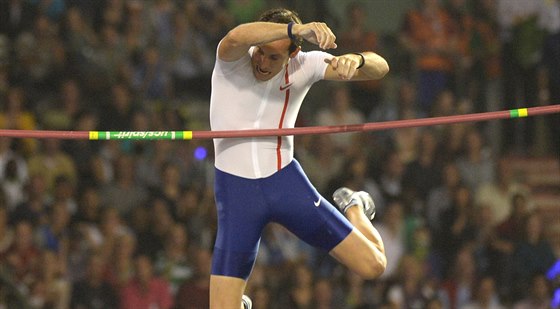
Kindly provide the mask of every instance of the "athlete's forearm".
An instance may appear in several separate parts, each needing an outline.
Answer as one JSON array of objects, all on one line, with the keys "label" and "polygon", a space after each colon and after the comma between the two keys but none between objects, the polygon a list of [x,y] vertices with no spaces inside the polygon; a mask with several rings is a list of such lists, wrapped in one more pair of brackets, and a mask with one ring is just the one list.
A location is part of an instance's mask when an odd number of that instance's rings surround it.
[{"label": "athlete's forearm", "polygon": [[242,24],[231,30],[226,37],[227,37],[237,44],[241,45],[250,46],[263,44],[277,40],[288,38],[288,24],[265,22],[253,22],[251,23]]},{"label": "athlete's forearm", "polygon": [[389,66],[386,60],[375,52],[366,51],[361,53],[364,58],[364,62],[363,66],[359,69],[360,73],[364,75],[368,79],[373,79],[375,80],[383,78],[389,71]]},{"label": "athlete's forearm", "polygon": [[388,73],[389,69],[387,61],[376,53],[368,51],[357,53],[351,53],[325,60],[330,65],[325,74],[325,79],[330,80],[377,80],[383,78]]},{"label": "athlete's forearm", "polygon": [[222,41],[220,45],[219,55],[222,60],[234,60],[239,58],[244,55],[251,46],[262,45],[274,41],[288,38],[288,25],[286,24],[267,22],[252,22],[250,23],[242,24],[229,31]]}]

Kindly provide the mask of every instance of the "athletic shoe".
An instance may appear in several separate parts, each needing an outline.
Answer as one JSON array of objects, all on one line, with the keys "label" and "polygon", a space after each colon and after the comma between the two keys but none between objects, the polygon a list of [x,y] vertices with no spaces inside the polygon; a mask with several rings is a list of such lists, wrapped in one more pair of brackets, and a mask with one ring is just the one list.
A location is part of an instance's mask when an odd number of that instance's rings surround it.
[{"label": "athletic shoe", "polygon": [[372,198],[368,193],[364,191],[360,191],[356,192],[345,187],[341,187],[333,193],[333,198],[335,202],[338,206],[340,210],[344,213],[351,207],[356,205],[361,206],[364,213],[369,220],[373,220],[375,213],[375,205]]},{"label": "athletic shoe", "polygon": [[242,303],[244,307],[244,309],[252,309],[252,302],[250,298],[246,295],[243,295],[242,298]]}]

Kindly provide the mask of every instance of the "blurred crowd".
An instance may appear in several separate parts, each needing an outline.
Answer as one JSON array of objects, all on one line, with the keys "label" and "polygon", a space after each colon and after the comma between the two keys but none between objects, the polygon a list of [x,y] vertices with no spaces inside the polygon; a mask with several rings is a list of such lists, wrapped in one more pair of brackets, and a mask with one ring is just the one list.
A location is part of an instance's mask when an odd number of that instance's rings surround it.
[{"label": "blurred crowd", "polygon": [[[371,193],[378,209],[374,224],[384,239],[389,267],[380,279],[366,282],[343,268],[327,254],[308,246],[275,223],[265,229],[247,293],[254,300],[254,308],[335,309],[384,308],[549,308],[555,281],[545,275],[558,257],[555,239],[546,238],[543,213],[532,201],[532,187],[507,164],[509,156],[560,156],[560,121],[557,115],[523,119],[332,135],[296,136],[296,156],[319,191],[327,198],[341,185]],[[211,141],[100,141],[45,139],[16,139],[1,137],[0,142],[0,308],[207,308],[210,265],[216,222],[213,194],[213,147]],[[206,129],[211,75],[218,41],[232,26],[255,19],[264,8],[281,6],[292,8],[304,5],[297,1],[233,0],[102,0],[1,0],[0,5],[0,128],[27,130],[128,131]],[[367,21],[373,10],[383,8],[372,1],[306,1],[304,20],[325,20],[334,30],[340,48],[332,53],[373,49],[388,59],[392,71],[384,81],[337,84],[323,84],[325,99],[311,100],[300,116],[299,125],[336,125],[472,113],[560,103],[560,2],[555,0],[411,0],[393,34],[377,33]],[[344,10],[342,19],[333,10]]]}]

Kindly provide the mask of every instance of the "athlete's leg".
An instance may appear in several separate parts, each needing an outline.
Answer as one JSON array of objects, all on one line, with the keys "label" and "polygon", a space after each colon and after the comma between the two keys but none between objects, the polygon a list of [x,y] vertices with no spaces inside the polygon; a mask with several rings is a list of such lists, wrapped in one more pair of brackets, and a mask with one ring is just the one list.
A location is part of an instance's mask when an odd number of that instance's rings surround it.
[{"label": "athlete's leg", "polygon": [[231,277],[216,275],[211,275],[210,280],[210,309],[243,309],[242,300],[243,293],[246,285],[246,281],[240,278]]},{"label": "athlete's leg", "polygon": [[385,269],[387,263],[384,251],[384,246],[380,236],[360,207],[350,207],[345,213],[347,218],[355,227],[350,234],[329,253],[347,267],[360,276],[366,279],[374,279],[381,275]]},{"label": "athlete's leg", "polygon": [[364,278],[374,278],[380,275],[384,270],[386,266],[386,258],[384,252],[384,246],[381,237],[371,222],[375,214],[375,205],[370,195],[365,192],[355,192],[347,188],[340,188],[332,195],[335,202],[353,225],[354,229],[346,238],[331,251],[332,255]]},{"label": "athlete's leg", "polygon": [[257,254],[262,230],[268,221],[266,203],[259,191],[259,181],[238,177],[216,170],[215,185],[214,189],[218,214],[218,228],[213,252],[210,285],[210,309],[228,309],[251,308],[249,306],[242,307],[242,299],[246,284],[252,270]]},{"label": "athlete's leg", "polygon": [[[328,201],[322,198],[306,177],[296,160],[286,167],[270,180],[267,187],[267,196],[275,199],[270,202],[276,210],[274,220],[282,224],[301,239],[313,246],[325,249],[338,260],[360,276],[368,279],[377,277],[384,271],[386,264],[383,244],[381,238],[363,211],[365,203],[367,210],[374,206],[370,197],[365,193],[353,194],[354,192],[350,190],[346,201],[349,207],[344,207],[346,217]],[[285,188],[286,194],[276,188]]]}]

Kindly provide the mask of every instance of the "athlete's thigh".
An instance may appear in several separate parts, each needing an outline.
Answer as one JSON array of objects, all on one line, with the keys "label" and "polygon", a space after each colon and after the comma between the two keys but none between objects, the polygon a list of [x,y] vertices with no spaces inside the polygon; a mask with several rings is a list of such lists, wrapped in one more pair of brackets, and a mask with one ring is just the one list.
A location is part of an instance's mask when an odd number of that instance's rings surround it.
[{"label": "athlete's thigh", "polygon": [[216,205],[218,213],[218,228],[213,255],[212,272],[215,275],[229,276],[247,279],[255,261],[262,230],[268,221],[266,210],[266,204],[259,188],[257,180],[247,179],[216,171],[215,190]]},{"label": "athlete's thigh", "polygon": [[328,201],[320,195],[310,182],[298,163],[295,161],[276,174],[272,182],[267,183],[267,196],[274,212],[272,219],[281,224],[301,239],[311,245],[330,251],[348,235],[352,229],[350,222]]}]

